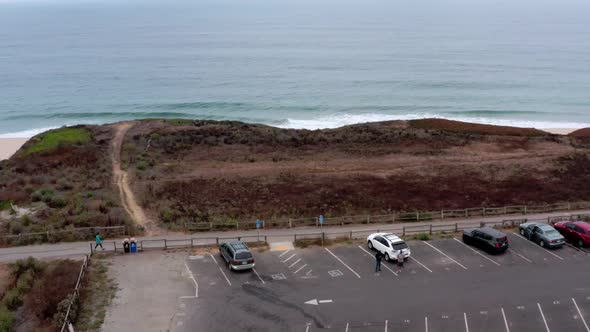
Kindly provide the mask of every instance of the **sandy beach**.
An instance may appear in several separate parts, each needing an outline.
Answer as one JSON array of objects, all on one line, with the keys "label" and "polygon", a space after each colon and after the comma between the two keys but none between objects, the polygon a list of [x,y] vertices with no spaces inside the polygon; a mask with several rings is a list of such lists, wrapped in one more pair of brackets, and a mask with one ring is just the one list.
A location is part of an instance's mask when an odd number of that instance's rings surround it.
[{"label": "sandy beach", "polygon": [[27,142],[29,138],[0,138],[0,160],[8,159],[26,142]]}]

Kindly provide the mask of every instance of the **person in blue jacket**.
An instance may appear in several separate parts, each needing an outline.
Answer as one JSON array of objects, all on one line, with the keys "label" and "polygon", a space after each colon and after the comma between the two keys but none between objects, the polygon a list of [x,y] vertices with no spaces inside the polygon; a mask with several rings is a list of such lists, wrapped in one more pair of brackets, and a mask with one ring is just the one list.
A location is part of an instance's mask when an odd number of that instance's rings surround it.
[{"label": "person in blue jacket", "polygon": [[95,248],[96,250],[99,245],[104,251],[104,248],[102,244],[102,240],[99,233],[96,233],[95,239],[96,243],[96,244],[94,248],[94,250]]}]

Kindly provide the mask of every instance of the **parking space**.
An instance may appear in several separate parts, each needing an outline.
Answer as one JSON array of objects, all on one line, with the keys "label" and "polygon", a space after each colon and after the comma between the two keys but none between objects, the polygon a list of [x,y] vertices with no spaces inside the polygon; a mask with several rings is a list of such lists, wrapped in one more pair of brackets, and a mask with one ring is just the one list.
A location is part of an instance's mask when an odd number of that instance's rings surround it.
[{"label": "parking space", "polygon": [[[254,252],[256,263],[255,270],[240,272],[230,271],[220,256],[213,253],[188,257],[186,262],[195,279],[198,288],[201,320],[208,320],[206,312],[224,304],[232,311],[237,310],[244,320],[243,327],[257,327],[261,324],[274,327],[259,330],[272,330],[279,325],[283,331],[431,331],[494,331],[505,332],[526,331],[588,331],[585,318],[590,317],[590,294],[580,279],[590,267],[590,260],[585,252],[570,247],[549,251],[512,233],[509,237],[511,248],[503,254],[493,255],[467,245],[455,238],[427,241],[407,241],[413,254],[401,269],[393,262],[384,262],[381,273],[375,273],[375,253],[363,245],[299,248],[277,251]],[[186,323],[196,330],[203,326],[196,319]],[[250,322],[250,314],[259,315]],[[223,316],[229,322],[234,318]],[[560,264],[558,269],[551,264]]]},{"label": "parking space", "polygon": [[[407,244],[410,246],[412,253],[412,257],[423,265],[422,267],[426,267],[435,273],[437,272],[454,271],[462,271],[467,269],[467,267],[450,255],[437,247],[439,243],[433,244],[422,241],[411,241]],[[428,271],[425,268],[424,271]]]}]

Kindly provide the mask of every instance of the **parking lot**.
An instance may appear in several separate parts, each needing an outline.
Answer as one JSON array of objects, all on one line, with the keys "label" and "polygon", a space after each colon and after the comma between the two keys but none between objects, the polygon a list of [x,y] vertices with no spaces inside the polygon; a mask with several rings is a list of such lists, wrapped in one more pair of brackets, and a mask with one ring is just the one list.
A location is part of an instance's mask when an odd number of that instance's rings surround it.
[{"label": "parking lot", "polygon": [[551,250],[544,249],[516,234],[509,233],[510,250],[502,254],[492,255],[465,245],[460,239],[454,238],[426,241],[408,241],[413,254],[402,269],[391,263],[385,263],[381,272],[375,273],[374,253],[367,248],[366,243],[359,244],[259,252],[255,252],[256,266],[253,271],[230,272],[219,254],[213,252],[187,257],[186,265],[195,287],[195,294],[188,294],[180,299],[174,329],[178,331],[392,331],[590,331],[587,324],[590,317],[590,286],[586,286],[590,273],[590,251],[569,246]]}]

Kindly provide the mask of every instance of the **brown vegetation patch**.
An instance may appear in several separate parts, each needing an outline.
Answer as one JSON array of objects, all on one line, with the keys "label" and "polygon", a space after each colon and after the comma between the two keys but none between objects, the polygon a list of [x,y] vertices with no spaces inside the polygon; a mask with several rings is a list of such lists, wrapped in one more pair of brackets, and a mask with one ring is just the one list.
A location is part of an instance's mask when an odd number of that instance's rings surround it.
[{"label": "brown vegetation patch", "polygon": [[412,120],[408,121],[411,127],[425,129],[442,130],[459,133],[466,133],[486,135],[511,136],[541,136],[550,135],[546,132],[532,128],[522,128],[471,123],[441,119],[420,119],[418,120]]},{"label": "brown vegetation patch", "polygon": [[574,137],[590,137],[590,128],[584,128],[575,131],[569,134],[569,136]]}]

